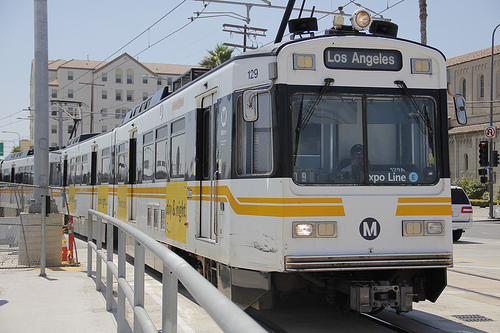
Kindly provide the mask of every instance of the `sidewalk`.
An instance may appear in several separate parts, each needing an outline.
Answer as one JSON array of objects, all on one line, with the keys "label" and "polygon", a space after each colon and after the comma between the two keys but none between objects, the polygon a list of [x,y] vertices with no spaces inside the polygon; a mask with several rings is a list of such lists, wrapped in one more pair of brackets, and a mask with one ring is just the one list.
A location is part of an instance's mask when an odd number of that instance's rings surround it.
[{"label": "sidewalk", "polygon": [[[18,333],[22,332],[43,333],[47,332],[54,333],[93,333],[116,332],[116,302],[111,313],[105,310],[105,288],[104,284],[100,293],[95,290],[95,264],[96,256],[93,252],[93,271],[92,278],[87,276],[87,254],[86,243],[77,239],[78,260],[83,264],[79,267],[55,267],[46,269],[46,277],[39,277],[40,269],[0,269],[0,333]],[[179,333],[223,332],[201,307],[179,292],[178,297],[178,315],[177,320]],[[157,328],[161,330],[161,307],[162,283],[149,276],[145,275],[145,307]],[[133,316],[127,300],[126,308],[128,324],[132,326]],[[127,264],[127,277],[133,286],[133,266]],[[114,279],[114,292],[116,297],[117,283]],[[105,268],[103,264],[103,283],[105,283]],[[130,326],[127,332],[131,332]]]},{"label": "sidewalk", "polygon": [[[499,219],[497,218],[493,219],[489,217],[489,209],[488,207],[484,208],[477,206],[473,206],[473,219],[475,222],[482,221],[495,221]],[[494,205],[496,206],[493,206],[495,216],[500,216],[500,206]]]}]

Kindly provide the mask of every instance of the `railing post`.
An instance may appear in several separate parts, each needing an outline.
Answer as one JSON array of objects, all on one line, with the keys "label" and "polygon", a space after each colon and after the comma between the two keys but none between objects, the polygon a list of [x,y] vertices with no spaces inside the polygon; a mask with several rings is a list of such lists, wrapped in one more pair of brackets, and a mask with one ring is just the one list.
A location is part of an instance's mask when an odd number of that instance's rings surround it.
[{"label": "railing post", "polygon": [[99,251],[102,251],[102,218],[98,216],[97,218],[97,222],[96,226],[97,230],[96,235],[96,246],[97,250],[96,259],[96,289],[97,291],[101,291],[102,279],[102,269],[101,258],[99,255]]},{"label": "railing post", "polygon": [[173,273],[171,269],[164,264],[163,266],[162,283],[162,332],[171,333],[177,333],[177,323],[178,281],[177,277]]},{"label": "railing post", "polygon": [[111,268],[108,264],[108,262],[113,262],[113,225],[107,220],[107,237],[106,241],[107,249],[107,263],[106,268],[107,266],[106,275],[106,311],[113,311],[113,274]]},{"label": "railing post", "polygon": [[92,276],[92,247],[90,246],[90,242],[92,242],[92,226],[93,216],[89,211],[88,216],[88,228],[87,233],[88,231],[87,242],[87,276],[90,277]]},{"label": "railing post", "polygon": [[145,250],[143,245],[136,240],[134,240],[134,299],[134,314],[133,333],[143,333],[142,327],[135,313],[135,306],[144,307],[144,285],[145,263]]},{"label": "railing post", "polygon": [[[118,232],[118,281],[126,278],[126,234],[121,228]],[[118,289],[117,312],[117,332],[122,333],[126,332],[125,306],[125,293],[119,282],[118,282]]]}]

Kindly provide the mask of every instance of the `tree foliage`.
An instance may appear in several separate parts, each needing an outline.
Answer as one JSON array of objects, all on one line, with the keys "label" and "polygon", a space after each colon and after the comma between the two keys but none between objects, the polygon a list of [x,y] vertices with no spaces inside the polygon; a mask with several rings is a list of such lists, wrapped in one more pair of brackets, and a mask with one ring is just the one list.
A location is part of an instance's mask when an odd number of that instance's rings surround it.
[{"label": "tree foliage", "polygon": [[21,152],[22,150],[23,149],[19,146],[14,146],[11,151],[11,153]]},{"label": "tree foliage", "polygon": [[234,50],[226,46],[217,44],[216,48],[213,50],[208,50],[209,55],[205,56],[202,61],[201,60],[198,65],[209,68],[214,68],[220,65],[231,58],[232,53]]}]

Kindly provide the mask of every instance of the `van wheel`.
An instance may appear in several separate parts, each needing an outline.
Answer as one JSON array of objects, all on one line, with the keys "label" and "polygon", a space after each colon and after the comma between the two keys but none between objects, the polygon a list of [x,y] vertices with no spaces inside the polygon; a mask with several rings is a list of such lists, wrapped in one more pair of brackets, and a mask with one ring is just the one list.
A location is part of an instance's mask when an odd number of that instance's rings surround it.
[{"label": "van wheel", "polygon": [[454,242],[458,241],[461,237],[463,233],[463,230],[461,229],[456,229],[458,230],[453,230],[453,240]]}]

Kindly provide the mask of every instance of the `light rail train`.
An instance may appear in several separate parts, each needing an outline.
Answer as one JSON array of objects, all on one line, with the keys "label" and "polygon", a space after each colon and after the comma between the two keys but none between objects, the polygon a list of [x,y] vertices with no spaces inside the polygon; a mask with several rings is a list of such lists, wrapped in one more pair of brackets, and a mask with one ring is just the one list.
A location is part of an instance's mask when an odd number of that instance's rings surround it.
[{"label": "light rail train", "polygon": [[[87,210],[91,208],[125,221],[183,255],[231,299],[243,307],[269,308],[296,295],[344,305],[357,312],[373,312],[390,306],[400,312],[411,311],[413,302],[426,300],[435,301],[446,286],[447,268],[452,267],[451,204],[447,130],[447,84],[445,58],[437,49],[395,37],[397,27],[391,23],[372,20],[365,11],[353,14],[353,26],[338,26],[319,36],[310,36],[312,18],[293,22],[301,28],[295,34],[308,34],[308,38],[296,38],[244,53],[205,73],[194,70],[187,73],[191,81],[170,93],[162,91],[133,110],[122,125],[109,132],[79,139],[53,154],[61,161],[53,181],[65,187],[68,205],[60,208],[74,217],[77,231],[85,235]],[[3,181],[16,181],[16,158],[2,163]],[[154,268],[159,264],[150,256],[147,263]],[[370,33],[360,31],[371,24]]]}]

